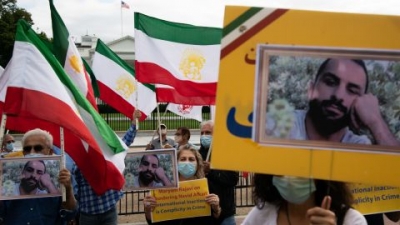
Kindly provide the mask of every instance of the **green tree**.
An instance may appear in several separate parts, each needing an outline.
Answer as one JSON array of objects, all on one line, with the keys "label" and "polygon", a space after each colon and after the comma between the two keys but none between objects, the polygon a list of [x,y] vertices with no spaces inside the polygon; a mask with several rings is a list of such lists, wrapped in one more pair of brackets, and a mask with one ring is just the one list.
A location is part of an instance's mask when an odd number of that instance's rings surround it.
[{"label": "green tree", "polygon": [[[19,19],[23,19],[32,25],[34,24],[32,19],[31,14],[24,9],[20,8],[16,5],[16,0],[1,0],[0,9],[0,65],[4,67],[6,66],[12,55],[13,45],[15,40],[16,24]],[[41,32],[40,36],[46,39],[48,39],[45,33]]]}]

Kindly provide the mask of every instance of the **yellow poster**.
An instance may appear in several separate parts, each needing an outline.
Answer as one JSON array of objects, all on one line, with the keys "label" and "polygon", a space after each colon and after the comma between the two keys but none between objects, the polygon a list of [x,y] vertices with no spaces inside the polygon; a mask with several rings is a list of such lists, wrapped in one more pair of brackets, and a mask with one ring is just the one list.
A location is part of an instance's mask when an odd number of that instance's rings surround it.
[{"label": "yellow poster", "polygon": [[211,210],[210,205],[206,203],[205,198],[209,193],[207,179],[199,179],[188,181],[179,182],[179,189],[160,189],[151,191],[151,195],[155,197],[157,202],[157,206],[152,213],[152,221],[155,222],[178,219],[196,217],[207,216],[211,216]]},{"label": "yellow poster", "polygon": [[[392,16],[341,13],[280,9],[226,6],[223,33],[221,44],[221,56],[216,105],[216,119],[212,146],[211,167],[218,169],[246,171],[259,173],[287,175],[377,185],[400,186],[400,170],[396,169],[400,163],[400,149],[398,145],[375,146],[376,141],[372,141],[368,144],[375,147],[362,150],[359,144],[357,150],[352,150],[355,145],[330,145],[329,141],[316,145],[312,144],[301,146],[288,141],[284,142],[277,142],[273,145],[267,143],[269,139],[262,136],[263,144],[254,139],[254,132],[266,132],[265,120],[255,120],[254,113],[259,111],[266,110],[265,105],[257,105],[256,99],[258,95],[264,95],[266,99],[275,98],[258,91],[256,76],[263,68],[272,71],[278,68],[271,68],[268,60],[257,68],[257,52],[260,45],[300,46],[312,49],[311,53],[307,53],[309,57],[320,56],[319,62],[328,55],[341,57],[343,49],[357,49],[368,50],[371,55],[363,54],[367,59],[380,60],[388,60],[384,67],[374,67],[373,69],[385,68],[389,65],[397,65],[389,68],[398,68],[400,44],[398,40],[400,33],[400,16]],[[398,137],[400,133],[398,123],[400,103],[399,86],[399,77],[383,83],[378,76],[370,80],[369,91],[386,92],[390,95],[383,95],[378,98],[380,104],[391,103],[391,109],[381,112],[388,121],[388,125],[395,130],[390,134]],[[293,99],[304,99],[308,97],[307,88],[311,78],[296,77],[296,68],[300,71],[317,71],[316,63],[302,65],[290,64],[293,71],[283,71],[273,79],[281,78],[281,82],[276,82],[270,89],[279,90],[285,93],[301,89],[306,90],[300,94],[288,94]],[[298,54],[294,59],[298,61],[306,61],[301,50],[292,54]],[[274,62],[284,63],[294,58],[288,57],[278,57]],[[332,48],[323,54],[319,55],[319,49]],[[293,86],[282,88],[287,82],[293,82]],[[369,132],[364,136],[383,134]],[[360,55],[347,52],[347,57]],[[264,55],[275,56],[270,52],[266,51]],[[255,125],[261,125],[261,129],[255,130]],[[375,58],[374,51],[381,55]],[[307,109],[307,104],[302,104],[303,109]],[[289,56],[285,52],[279,56]],[[282,105],[276,104],[278,110]],[[390,137],[385,134],[383,138]]]},{"label": "yellow poster", "polygon": [[391,186],[381,186],[358,184],[352,184],[351,189],[355,202],[354,207],[359,211],[364,214],[369,214],[395,211],[399,210],[400,200],[400,188]]}]

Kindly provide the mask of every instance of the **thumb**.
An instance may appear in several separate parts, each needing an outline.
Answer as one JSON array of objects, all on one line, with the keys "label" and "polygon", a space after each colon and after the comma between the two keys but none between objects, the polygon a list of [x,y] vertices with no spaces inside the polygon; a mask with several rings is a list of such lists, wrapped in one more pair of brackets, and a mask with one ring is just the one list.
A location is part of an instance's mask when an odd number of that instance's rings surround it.
[{"label": "thumb", "polygon": [[325,196],[322,202],[321,206],[324,210],[325,209],[329,210],[331,206],[331,202],[332,200],[330,196]]}]

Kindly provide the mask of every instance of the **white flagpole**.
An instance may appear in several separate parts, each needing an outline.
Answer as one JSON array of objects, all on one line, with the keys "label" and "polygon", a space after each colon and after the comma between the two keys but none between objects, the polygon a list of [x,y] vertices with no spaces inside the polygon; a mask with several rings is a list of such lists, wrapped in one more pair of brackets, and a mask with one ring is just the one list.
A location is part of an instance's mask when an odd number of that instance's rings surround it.
[{"label": "white flagpole", "polygon": [[121,21],[121,37],[123,37],[123,20],[122,17],[123,19],[122,14],[122,10],[123,6],[122,8],[122,2],[120,2],[120,15],[121,19],[120,17]]},{"label": "white flagpole", "polygon": [[[61,164],[61,169],[62,169],[66,168],[65,155],[64,137],[63,127],[60,127],[60,140]],[[62,201],[65,202],[66,202],[66,189],[64,185],[61,186],[62,197]]]},{"label": "white flagpole", "polygon": [[[158,129],[154,130],[153,135],[151,140],[154,140],[155,135],[156,135],[157,130]],[[167,112],[167,107],[165,111],[164,112],[164,113],[162,117],[164,118],[165,117]],[[158,108],[158,103],[157,106]],[[159,121],[159,123],[160,123],[160,122]]]},{"label": "white flagpole", "polygon": [[[134,78],[135,82],[136,89],[135,104],[135,110],[139,110],[138,105],[138,93],[139,95],[138,86],[138,82],[136,78],[136,77]],[[136,118],[136,130],[139,130],[139,120],[140,119]],[[135,115],[135,112],[134,113]]]},{"label": "white flagpole", "polygon": [[3,143],[4,134],[6,121],[7,120],[7,116],[4,112],[2,115],[0,127],[0,143]]},{"label": "white flagpole", "polygon": [[161,126],[161,121],[160,114],[159,105],[157,102],[157,114],[158,128],[159,132],[158,132],[159,134],[160,146],[162,149],[162,141]]}]

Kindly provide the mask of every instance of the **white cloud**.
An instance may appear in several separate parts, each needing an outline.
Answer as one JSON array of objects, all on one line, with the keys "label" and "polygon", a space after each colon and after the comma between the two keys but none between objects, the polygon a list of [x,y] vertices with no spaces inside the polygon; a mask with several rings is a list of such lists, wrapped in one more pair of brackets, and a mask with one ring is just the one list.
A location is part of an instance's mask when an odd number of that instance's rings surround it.
[{"label": "white cloud", "polygon": [[[333,1],[329,0],[277,0],[273,1],[261,0],[124,0],[130,7],[130,9],[122,9],[122,16],[121,13],[120,0],[54,0],[54,3],[69,31],[71,35],[79,36],[87,34],[96,36],[107,42],[120,38],[122,30],[123,35],[134,35],[134,11],[145,13],[145,14],[163,19],[172,21],[204,26],[222,27],[224,9],[225,5],[241,5],[280,8],[288,8],[313,10],[379,14],[396,15],[400,15],[400,1],[396,0],[337,0]],[[45,32],[48,36],[52,36],[51,27],[51,20],[48,0],[18,0],[17,5],[25,9],[32,14],[32,18],[36,27]],[[121,30],[121,20],[123,25]]]}]

